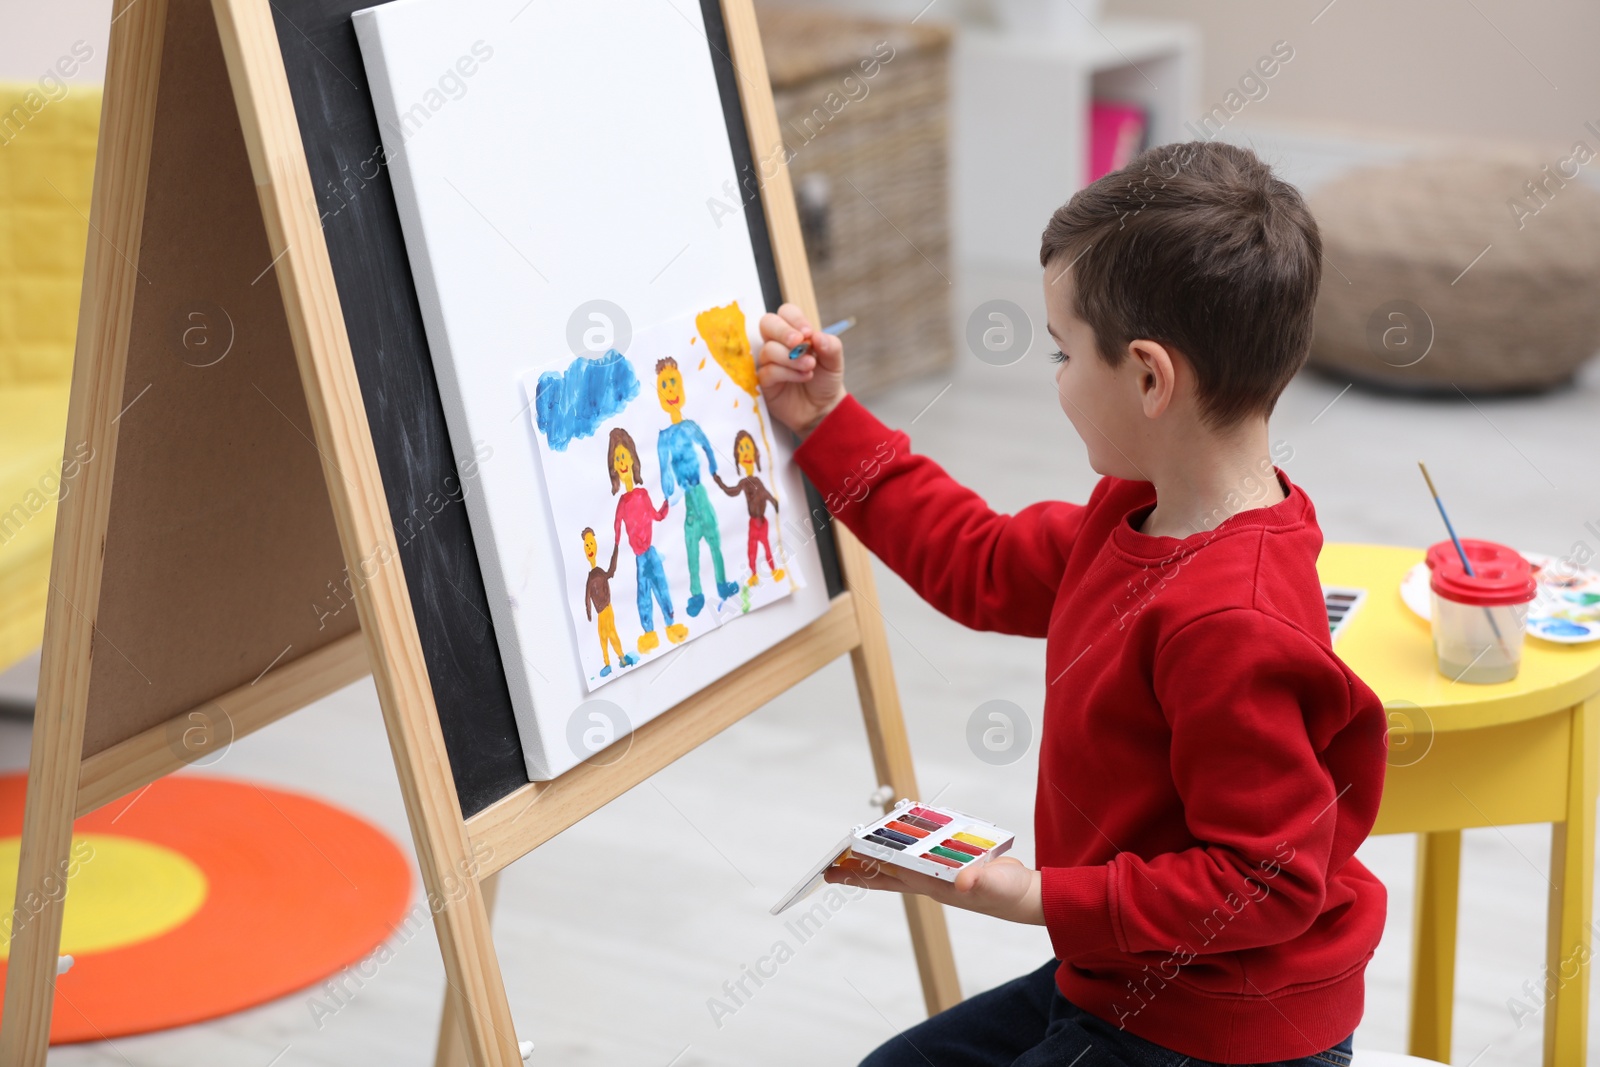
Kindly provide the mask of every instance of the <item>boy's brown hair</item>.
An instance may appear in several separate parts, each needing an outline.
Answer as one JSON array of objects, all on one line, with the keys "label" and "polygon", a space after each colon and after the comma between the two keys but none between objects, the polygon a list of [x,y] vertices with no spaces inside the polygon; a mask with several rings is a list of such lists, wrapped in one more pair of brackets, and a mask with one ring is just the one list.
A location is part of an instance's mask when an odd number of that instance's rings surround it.
[{"label": "boy's brown hair", "polygon": [[1222,142],[1193,141],[1156,146],[1080,191],[1053,214],[1042,235],[1040,260],[1052,279],[1070,267],[1074,271],[1075,314],[1093,328],[1101,358],[1114,368],[1127,358],[1128,343],[1142,338],[1182,352],[1194,369],[1201,418],[1214,429],[1227,429],[1253,415],[1270,416],[1278,396],[1308,357],[1323,254],[1318,226],[1296,187],[1280,179],[1250,150]]}]

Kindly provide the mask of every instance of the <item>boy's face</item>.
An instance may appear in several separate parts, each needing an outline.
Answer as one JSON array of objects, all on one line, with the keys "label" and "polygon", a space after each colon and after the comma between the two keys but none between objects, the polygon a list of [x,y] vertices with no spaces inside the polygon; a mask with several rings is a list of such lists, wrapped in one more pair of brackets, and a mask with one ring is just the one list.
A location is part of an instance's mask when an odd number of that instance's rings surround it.
[{"label": "boy's face", "polygon": [[596,565],[597,555],[597,546],[594,534],[585,531],[582,535],[584,553],[588,563],[592,566]]},{"label": "boy's face", "polygon": [[1090,465],[1097,473],[1132,480],[1145,480],[1136,459],[1145,447],[1151,427],[1141,408],[1138,377],[1143,367],[1137,358],[1126,358],[1115,371],[1096,352],[1093,329],[1074,313],[1074,274],[1057,257],[1044,271],[1044,291],[1049,337],[1067,358],[1056,367],[1055,378],[1059,403],[1086,446]]}]

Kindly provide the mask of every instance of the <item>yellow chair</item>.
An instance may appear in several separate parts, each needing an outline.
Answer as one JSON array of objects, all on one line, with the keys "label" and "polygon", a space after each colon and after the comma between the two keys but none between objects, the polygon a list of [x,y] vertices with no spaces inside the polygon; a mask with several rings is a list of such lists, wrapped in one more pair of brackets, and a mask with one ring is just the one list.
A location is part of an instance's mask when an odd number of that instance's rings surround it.
[{"label": "yellow chair", "polygon": [[92,460],[85,449],[67,449],[63,467],[63,441],[85,252],[101,98],[100,86],[71,86],[54,100],[34,84],[0,84],[0,670],[9,666],[37,647],[41,640],[58,493],[71,491],[84,463]]}]

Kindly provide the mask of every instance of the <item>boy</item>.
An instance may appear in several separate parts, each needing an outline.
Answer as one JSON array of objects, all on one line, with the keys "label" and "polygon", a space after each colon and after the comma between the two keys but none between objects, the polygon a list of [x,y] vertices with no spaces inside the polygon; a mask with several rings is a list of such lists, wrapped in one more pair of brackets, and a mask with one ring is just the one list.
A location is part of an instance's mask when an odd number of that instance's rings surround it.
[{"label": "boy", "polygon": [[[1046,928],[1056,957],[1038,971],[976,996],[888,1041],[863,1065],[1195,1065],[1284,1062],[1346,1067],[1363,1004],[1363,973],[1385,923],[1386,890],[1352,855],[1375,821],[1385,767],[1387,718],[1379,700],[1333,653],[1315,563],[1322,541],[1312,503],[1271,460],[1266,423],[1280,392],[1306,359],[1320,274],[1320,234],[1300,195],[1246,149],[1207,141],[1156,147],[1071,197],[1044,229],[1040,256],[1059,401],[1102,477],[1085,504],[1045,501],[1008,516],[994,512],[843,391],[841,340],[815,330],[791,304],[761,318],[760,380],[772,414],[804,437],[795,457],[843,523],[934,606],[969,627],[1048,638],[1035,820],[1036,871],[1009,857],[963,872],[954,884],[886,868],[831,871],[828,880],[926,895],[943,903]],[[813,353],[790,362],[789,347],[810,339]]]},{"label": "boy", "polygon": [[621,541],[614,542],[613,552],[607,568],[598,567],[598,551],[596,535],[592,527],[585,527],[581,534],[584,553],[590,568],[585,580],[585,601],[586,619],[597,620],[597,631],[604,663],[598,674],[603,677],[611,675],[610,651],[614,647],[619,659],[619,669],[633,666],[638,660],[631,654],[624,651],[615,623],[614,611],[612,607],[610,583],[615,576]]}]

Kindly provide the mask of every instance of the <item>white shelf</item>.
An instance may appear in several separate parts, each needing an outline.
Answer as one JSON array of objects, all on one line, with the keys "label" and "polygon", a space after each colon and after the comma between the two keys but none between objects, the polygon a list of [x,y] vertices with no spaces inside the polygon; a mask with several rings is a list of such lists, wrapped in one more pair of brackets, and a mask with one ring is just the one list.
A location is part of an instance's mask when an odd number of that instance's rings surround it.
[{"label": "white shelf", "polygon": [[1112,69],[1166,56],[1184,48],[1197,39],[1197,30],[1189,23],[1167,20],[1111,18],[1101,20],[1092,27],[1086,22],[1080,31],[1055,34],[1026,34],[979,27],[965,27],[960,31],[966,46],[977,52],[1060,61],[1093,71]]},{"label": "white shelf", "polygon": [[1176,20],[1105,19],[1078,32],[1025,34],[970,27],[960,28],[953,51],[951,137],[953,251],[961,265],[1006,271],[1037,268],[1039,238],[1052,212],[1084,184],[1090,102],[1094,99],[1115,99],[1138,103],[1148,111],[1150,145],[1197,138],[1184,124],[1199,116],[1198,93],[1200,34],[1193,24]]}]

